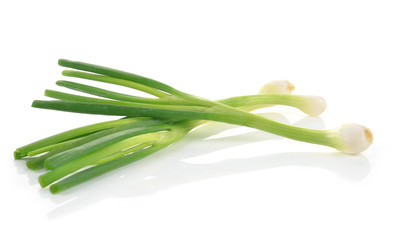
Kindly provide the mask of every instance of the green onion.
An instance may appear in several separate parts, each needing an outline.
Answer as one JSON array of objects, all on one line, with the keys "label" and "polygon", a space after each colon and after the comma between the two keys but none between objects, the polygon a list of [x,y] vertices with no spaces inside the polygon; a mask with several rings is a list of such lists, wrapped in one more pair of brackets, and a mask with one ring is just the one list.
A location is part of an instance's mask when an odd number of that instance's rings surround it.
[{"label": "green onion", "polygon": [[196,127],[210,121],[216,121],[250,127],[295,140],[332,147],[349,154],[356,154],[366,150],[373,140],[371,130],[357,124],[345,124],[333,130],[317,130],[298,127],[277,122],[248,112],[256,109],[276,105],[284,105],[294,107],[311,116],[317,116],[325,110],[326,104],[322,98],[316,96],[294,95],[290,94],[295,88],[287,81],[273,81],[262,87],[259,94],[235,97],[214,101],[182,92],[166,84],[141,76],[122,71],[91,64],[60,59],[58,64],[76,70],[64,70],[62,75],[113,84],[131,88],[153,95],[156,98],[140,97],[64,80],[58,81],[57,85],[95,96],[87,97],[50,90],[45,90],[45,95],[58,100],[48,101],[37,100],[32,103],[32,107],[79,113],[121,116],[125,118],[91,125],[66,131],[19,148],[13,153],[16,159],[27,158],[27,166],[33,170],[45,167],[48,171],[39,177],[39,182],[42,187],[50,185],[50,192],[57,193],[107,172],[143,158],[170,145],[179,140]]}]

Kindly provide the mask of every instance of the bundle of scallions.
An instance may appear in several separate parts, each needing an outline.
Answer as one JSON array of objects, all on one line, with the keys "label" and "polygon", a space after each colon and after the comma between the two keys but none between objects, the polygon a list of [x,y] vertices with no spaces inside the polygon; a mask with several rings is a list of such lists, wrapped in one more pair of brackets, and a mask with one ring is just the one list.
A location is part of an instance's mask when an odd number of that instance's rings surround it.
[{"label": "bundle of scallions", "polygon": [[50,186],[51,193],[57,193],[107,172],[143,158],[168,146],[182,138],[192,130],[208,121],[217,121],[250,127],[295,140],[328,146],[348,154],[357,154],[367,149],[372,142],[372,134],[369,129],[357,124],[350,123],[331,130],[314,130],[285,124],[251,113],[255,109],[277,105],[284,105],[297,108],[309,115],[316,116],[323,112],[326,106],[325,102],[321,97],[290,94],[294,87],[287,81],[273,81],[263,86],[259,94],[235,97],[213,101],[185,93],[163,83],[144,77],[126,72],[91,64],[60,59],[58,65],[75,70],[65,70],[61,73],[65,76],[114,84],[138,90],[149,94],[155,97],[142,97],[119,93],[96,87],[68,81],[58,81],[57,85],[96,96],[88,97],[49,90],[45,90],[45,96],[56,99],[52,101],[37,100],[32,103],[32,107],[80,113],[122,116],[117,120],[107,121],[77,128],[48,137],[16,149],[14,153],[15,159],[25,159],[28,167],[33,170],[44,169],[48,170],[39,177],[39,182],[42,187]]}]

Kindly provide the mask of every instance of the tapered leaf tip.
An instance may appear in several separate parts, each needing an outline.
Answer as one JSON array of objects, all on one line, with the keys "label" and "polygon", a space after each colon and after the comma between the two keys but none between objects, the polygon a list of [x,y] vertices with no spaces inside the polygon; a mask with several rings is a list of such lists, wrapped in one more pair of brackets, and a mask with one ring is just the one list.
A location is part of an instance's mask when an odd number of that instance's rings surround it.
[{"label": "tapered leaf tip", "polygon": [[56,194],[56,193],[60,192],[60,187],[55,184],[54,184],[50,186],[50,191],[52,194]]},{"label": "tapered leaf tip", "polygon": [[48,185],[45,180],[44,180],[42,176],[39,176],[38,179],[38,181],[42,188],[46,187]]},{"label": "tapered leaf tip", "polygon": [[[48,96],[50,92],[51,94],[52,90],[50,90],[46,89],[44,92],[44,96]],[[32,104],[33,104],[33,103],[32,102]]]},{"label": "tapered leaf tip", "polygon": [[64,63],[68,61],[69,60],[63,59],[59,59],[58,62],[59,67],[60,66],[64,66]]},{"label": "tapered leaf tip", "polygon": [[38,100],[34,100],[31,105],[31,107],[36,107],[38,102]]},{"label": "tapered leaf tip", "polygon": [[29,169],[33,170],[37,170],[42,169],[41,165],[39,165],[41,164],[34,161],[30,160],[29,159],[26,163],[26,165]]},{"label": "tapered leaf tip", "polygon": [[14,159],[19,159],[23,157],[21,152],[17,149],[17,150],[14,151]]},{"label": "tapered leaf tip", "polygon": [[33,167],[31,162],[29,160],[28,162],[27,160],[26,165],[28,168],[33,170]]},{"label": "tapered leaf tip", "polygon": [[56,80],[56,85],[59,86],[63,86],[66,81],[62,80],[58,80],[57,82]]}]

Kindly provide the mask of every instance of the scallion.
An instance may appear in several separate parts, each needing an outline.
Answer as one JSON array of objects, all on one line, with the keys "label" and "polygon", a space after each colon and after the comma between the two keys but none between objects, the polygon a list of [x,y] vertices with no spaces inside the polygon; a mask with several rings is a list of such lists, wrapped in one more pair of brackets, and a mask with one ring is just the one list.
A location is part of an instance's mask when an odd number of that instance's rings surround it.
[{"label": "scallion", "polygon": [[325,110],[326,104],[322,98],[315,96],[294,95],[290,94],[295,88],[287,81],[274,81],[265,85],[257,95],[240,96],[214,101],[195,96],[178,90],[166,84],[141,76],[122,71],[91,64],[60,59],[59,65],[74,69],[61,72],[65,76],[108,83],[135,89],[149,94],[154,97],[140,97],[64,80],[58,81],[57,85],[95,96],[87,97],[50,90],[45,90],[45,95],[57,100],[49,101],[36,100],[32,103],[32,107],[80,113],[122,116],[122,119],[99,123],[70,130],[38,141],[19,148],[14,153],[15,159],[27,158],[27,165],[31,170],[45,168],[49,170],[38,178],[42,188],[50,185],[50,192],[57,193],[104,173],[145,157],[170,145],[179,140],[196,127],[208,121],[217,121],[250,127],[295,140],[332,147],[349,154],[357,154],[367,149],[374,139],[370,130],[358,124],[345,124],[333,130],[320,130],[298,127],[281,123],[249,112],[256,109],[276,105],[284,105],[297,108],[310,116],[317,116]]}]

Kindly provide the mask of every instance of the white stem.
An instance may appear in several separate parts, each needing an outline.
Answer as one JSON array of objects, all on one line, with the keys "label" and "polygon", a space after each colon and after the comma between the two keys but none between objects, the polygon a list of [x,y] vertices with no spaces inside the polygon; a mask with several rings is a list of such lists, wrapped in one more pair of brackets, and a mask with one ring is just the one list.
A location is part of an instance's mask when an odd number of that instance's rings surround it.
[{"label": "white stem", "polygon": [[290,94],[295,88],[289,81],[285,80],[274,80],[264,85],[259,92],[259,94],[277,93],[282,94]]},{"label": "white stem", "polygon": [[311,116],[317,116],[321,114],[326,108],[326,101],[322,98],[318,96],[307,96],[303,98],[302,102],[303,106],[301,109],[302,111]]},{"label": "white stem", "polygon": [[344,124],[336,129],[332,130],[331,132],[337,140],[337,144],[336,149],[348,154],[358,154],[362,152],[368,148],[372,144],[373,140],[373,135],[371,131],[367,128],[361,125],[353,123]]}]

